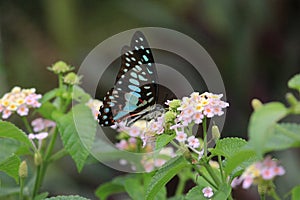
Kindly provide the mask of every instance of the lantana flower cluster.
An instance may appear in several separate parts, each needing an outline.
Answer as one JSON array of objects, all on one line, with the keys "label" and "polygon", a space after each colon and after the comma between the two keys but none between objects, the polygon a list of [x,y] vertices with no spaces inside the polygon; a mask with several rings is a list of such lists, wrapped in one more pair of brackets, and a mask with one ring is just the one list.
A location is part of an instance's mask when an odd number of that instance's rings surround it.
[{"label": "lantana flower cluster", "polygon": [[229,106],[230,105],[226,102],[222,101],[223,94],[215,94],[206,92],[201,94],[197,92],[193,92],[190,96],[191,97],[184,97],[181,102],[180,106],[176,109],[180,111],[180,114],[176,117],[176,122],[181,124],[181,126],[185,127],[192,123],[198,124],[202,123],[203,118],[205,117],[207,118],[211,118],[215,116],[220,116],[224,114],[224,113],[223,109]]},{"label": "lantana flower cluster", "polygon": [[231,186],[234,187],[242,183],[242,187],[245,189],[249,188],[252,184],[258,184],[264,181],[267,181],[272,180],[277,176],[281,176],[285,174],[285,169],[281,166],[279,165],[277,161],[272,159],[271,156],[267,156],[263,161],[254,163],[248,167],[246,169],[240,177],[233,179]]},{"label": "lantana flower cluster", "polygon": [[220,116],[224,114],[223,109],[230,105],[226,102],[222,101],[221,99],[223,95],[221,94],[215,94],[206,92],[200,95],[198,92],[194,92],[188,97],[184,97],[181,102],[177,100],[169,101],[166,103],[174,113],[177,113],[175,120],[175,125],[173,125],[169,128],[175,130],[176,134],[176,139],[179,143],[183,143],[185,144],[196,153],[198,154],[198,158],[199,160],[202,156],[204,152],[196,149],[201,147],[201,141],[193,135],[189,135],[187,130],[190,125],[203,123],[202,122],[204,118],[211,118],[215,116]]},{"label": "lantana flower cluster", "polygon": [[38,100],[42,98],[42,94],[36,94],[36,90],[35,88],[27,89],[20,89],[22,88],[16,86],[8,93],[4,94],[4,95],[0,100],[0,113],[2,113],[2,118],[5,119],[9,118],[15,111],[19,116],[24,116],[28,115],[30,107],[31,108],[38,108],[42,105],[41,104]]},{"label": "lantana flower cluster", "polygon": [[143,141],[143,147],[145,147],[147,143],[151,141],[151,137],[152,138],[163,133],[164,131],[164,114],[156,119],[149,122],[144,120],[140,120],[136,122],[130,126],[127,126],[126,122],[114,123],[116,124],[111,127],[117,130],[119,132],[126,132],[130,137],[139,138]]}]

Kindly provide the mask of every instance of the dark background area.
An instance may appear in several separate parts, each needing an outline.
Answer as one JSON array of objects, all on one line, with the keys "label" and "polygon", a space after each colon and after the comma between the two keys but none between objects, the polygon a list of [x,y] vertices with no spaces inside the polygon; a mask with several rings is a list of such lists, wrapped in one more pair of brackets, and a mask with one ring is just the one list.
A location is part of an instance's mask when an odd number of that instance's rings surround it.
[{"label": "dark background area", "polygon": [[[41,94],[56,86],[56,77],[45,68],[58,60],[63,60],[78,68],[89,52],[97,45],[110,36],[129,29],[141,27],[163,27],[176,30],[190,36],[205,48],[217,65],[222,75],[230,105],[227,115],[227,120],[222,136],[232,136],[247,137],[247,123],[252,110],[250,105],[251,99],[255,97],[260,99],[264,102],[275,100],[285,101],[284,95],[287,91],[287,82],[289,78],[300,71],[300,1],[294,0],[272,0],[263,1],[259,0],[245,1],[231,0],[225,1],[167,0],[139,1],[127,0],[121,1],[47,0],[39,1],[29,0],[25,1],[19,0],[6,1],[0,0],[0,96],[17,84],[23,87],[35,87]],[[55,194],[79,194],[92,198],[94,189],[101,183],[109,180],[119,173],[99,164],[88,165],[80,175],[76,171],[74,165],[70,159],[66,159],[54,165],[48,176],[44,188]],[[286,176],[280,179],[279,190],[287,192],[295,183],[299,183],[299,152],[293,151],[285,151],[276,154],[282,161],[288,172]],[[240,197],[236,199],[246,199]]]}]

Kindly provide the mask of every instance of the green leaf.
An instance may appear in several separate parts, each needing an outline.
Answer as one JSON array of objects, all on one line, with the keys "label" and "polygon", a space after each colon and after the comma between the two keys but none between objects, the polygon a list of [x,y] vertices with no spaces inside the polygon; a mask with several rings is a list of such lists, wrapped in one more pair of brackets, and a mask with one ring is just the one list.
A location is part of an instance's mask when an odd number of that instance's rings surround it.
[{"label": "green leaf", "polygon": [[18,173],[20,164],[21,162],[19,157],[15,155],[13,155],[8,158],[0,163],[0,171],[2,171],[4,172],[13,178],[14,178],[17,183],[19,182],[19,177]]},{"label": "green leaf", "polygon": [[289,88],[298,90],[300,93],[300,74],[298,74],[294,76],[288,81],[288,86]]},{"label": "green leaf", "polygon": [[221,185],[218,191],[217,190],[213,197],[213,200],[224,200],[228,198],[231,194],[231,186],[225,183],[226,184]]},{"label": "green leaf", "polygon": [[272,138],[266,143],[266,151],[282,150],[294,147],[300,147],[300,126],[299,124],[291,123],[280,123],[275,126],[274,130],[274,134]]},{"label": "green leaf", "polygon": [[102,200],[106,200],[110,195],[122,192],[125,192],[125,190],[124,186],[113,182],[107,182],[109,183],[105,183],[99,186],[96,191],[95,194],[98,198]]},{"label": "green leaf", "polygon": [[300,196],[300,185],[296,186],[292,189],[292,200],[298,200]]},{"label": "green leaf", "polygon": [[87,93],[80,87],[76,85],[73,88],[72,94],[72,98],[77,101],[83,103],[84,103],[88,102],[91,98],[91,96]]},{"label": "green leaf", "polygon": [[201,200],[206,200],[209,198],[204,197],[202,191],[202,189],[205,187],[201,186],[197,186],[193,187],[192,189],[190,189],[185,198],[185,200],[196,200],[194,199]]},{"label": "green leaf", "polygon": [[166,134],[162,134],[157,137],[155,149],[160,149],[167,145],[167,144],[175,138],[175,134],[170,135]]},{"label": "green leaf", "polygon": [[[231,188],[230,185],[226,184],[222,184],[219,189],[216,191],[213,190],[214,194],[212,198],[214,200],[224,200],[228,198],[231,192]],[[185,200],[193,200],[197,199],[202,200],[206,200],[209,198],[204,197],[202,190],[204,189],[204,186],[197,186],[195,187],[194,187],[190,190],[189,191],[186,196]]]},{"label": "green leaf", "polygon": [[167,199],[170,200],[185,200],[185,196],[183,195],[179,196],[177,196],[169,198]]},{"label": "green leaf", "polygon": [[6,138],[0,138],[0,162],[6,159],[13,154],[18,150],[20,146],[20,142],[17,141],[17,140]]},{"label": "green leaf", "polygon": [[286,116],[288,112],[284,105],[278,102],[274,102],[266,104],[265,104],[251,115],[250,121],[248,129],[249,135],[249,142],[261,158],[266,151],[266,145],[269,140],[273,137],[274,133],[274,128],[276,124],[276,122]]},{"label": "green leaf", "polygon": [[74,196],[70,195],[72,196],[60,196],[48,198],[45,199],[48,200],[90,200],[88,199],[83,197],[77,196],[79,195]]},{"label": "green leaf", "polygon": [[44,193],[39,194],[36,196],[35,196],[34,200],[43,200],[50,194],[48,192],[44,192]]},{"label": "green leaf", "polygon": [[251,150],[242,150],[238,152],[231,157],[227,159],[226,166],[225,164],[224,170],[227,174],[231,174],[238,171],[245,169],[248,166],[254,162],[258,160],[258,158],[255,151]]},{"label": "green leaf", "polygon": [[43,104],[46,102],[50,101],[52,99],[58,95],[56,94],[60,91],[58,90],[60,89],[56,88],[52,90],[51,90],[44,94],[40,102]]},{"label": "green leaf", "polygon": [[55,120],[55,118],[53,118],[52,114],[55,110],[57,113],[57,109],[52,103],[48,102],[44,102],[46,103],[43,103],[41,107],[37,110],[44,118],[49,119]]},{"label": "green leaf", "polygon": [[13,124],[9,122],[3,121],[0,120],[0,139],[1,137],[5,138],[9,138],[17,140],[20,142],[21,142],[27,146],[33,148],[32,144],[25,133],[20,129],[18,128]]},{"label": "green leaf", "polygon": [[18,194],[20,192],[20,188],[18,187],[11,187],[13,188],[7,187],[0,187],[0,199],[6,199],[2,197],[4,197]]},{"label": "green leaf", "polygon": [[157,171],[150,182],[147,191],[145,200],[152,200],[160,190],[160,189],[166,185],[168,181],[169,181],[178,173],[183,169],[189,165],[185,159],[181,156],[176,156],[178,157],[175,157],[170,160]]},{"label": "green leaf", "polygon": [[235,153],[239,152],[241,148],[247,144],[247,143],[244,139],[238,138],[225,138],[217,141],[216,146],[215,148],[211,150],[211,153],[215,155],[219,155],[223,156],[227,158],[232,157]]},{"label": "green leaf", "polygon": [[69,152],[76,164],[78,171],[81,171],[89,154],[89,152],[93,144],[96,131],[96,123],[90,109],[86,106],[82,104],[77,104],[79,105],[74,106],[70,112],[65,115],[60,117],[57,121],[58,126],[65,149]]},{"label": "green leaf", "polygon": [[140,198],[140,197],[144,196],[144,188],[140,180],[136,178],[132,178],[130,179],[126,179],[125,182],[124,186],[126,191],[130,197],[134,200],[139,200]]}]

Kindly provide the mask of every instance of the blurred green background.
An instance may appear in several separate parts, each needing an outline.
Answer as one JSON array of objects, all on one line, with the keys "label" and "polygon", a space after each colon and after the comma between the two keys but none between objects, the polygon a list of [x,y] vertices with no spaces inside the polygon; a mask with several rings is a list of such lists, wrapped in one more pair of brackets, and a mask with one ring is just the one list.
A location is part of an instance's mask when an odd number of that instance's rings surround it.
[{"label": "blurred green background", "polygon": [[[250,103],[252,98],[256,97],[265,102],[273,100],[279,100],[284,101],[287,80],[293,75],[300,72],[300,0],[272,0],[264,1],[258,0],[246,1],[230,0],[224,1],[168,0],[162,1],[156,0],[150,1],[118,0],[103,1],[89,0],[45,0],[41,1],[29,0],[14,0],[8,1],[0,0],[0,96],[17,84],[23,87],[36,87],[41,94],[56,86],[56,77],[45,69],[59,59],[78,67],[90,51],[103,40],[117,33],[134,28],[152,26],[170,28],[190,36],[205,48],[217,65],[223,77],[227,93],[227,97],[231,106],[228,111],[227,122],[222,134],[226,136],[238,136],[246,138],[247,124],[251,111]],[[73,162],[67,158],[54,166],[47,177],[46,184],[43,188],[54,194],[80,194],[93,199],[93,191],[99,184],[108,180],[119,173],[99,164],[88,165],[80,175],[76,172]],[[292,185],[299,182],[299,152],[293,151],[285,151],[276,155],[284,160],[282,161],[288,170],[287,176],[281,178],[280,191],[288,191]],[[244,196],[236,199],[246,199]],[[256,199],[254,195],[249,199]]]}]

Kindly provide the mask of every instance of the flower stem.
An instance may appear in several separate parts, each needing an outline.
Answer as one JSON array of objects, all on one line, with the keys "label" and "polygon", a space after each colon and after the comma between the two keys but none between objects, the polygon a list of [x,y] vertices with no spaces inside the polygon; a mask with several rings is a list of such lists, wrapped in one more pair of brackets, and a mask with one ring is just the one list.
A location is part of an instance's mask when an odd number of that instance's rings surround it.
[{"label": "flower stem", "polygon": [[208,156],[207,155],[207,123],[206,125],[207,121],[206,117],[204,117],[203,121],[202,125],[203,123],[203,134],[204,148],[204,157]]},{"label": "flower stem", "polygon": [[179,180],[179,182],[176,189],[176,193],[175,196],[179,196],[183,194],[185,187],[186,180],[186,176],[181,174],[178,174]]},{"label": "flower stem", "polygon": [[219,185],[220,187],[220,181],[214,172],[209,164],[205,161],[204,160],[203,165],[206,169],[218,187]]},{"label": "flower stem", "polygon": [[51,154],[58,134],[57,128],[55,128],[55,129],[50,142],[47,149],[44,157],[43,162],[40,166],[37,167],[37,175],[34,187],[33,193],[33,197],[35,197],[37,194],[42,183],[44,179],[45,174],[48,166],[49,160]]},{"label": "flower stem", "polygon": [[21,118],[26,128],[29,133],[33,133],[31,126],[30,126],[28,121],[26,117],[22,116]]},{"label": "flower stem", "polygon": [[199,168],[195,165],[193,165],[193,167],[201,177],[204,177],[202,178],[206,180],[204,181],[206,181],[213,187],[215,188],[213,189],[218,189],[217,185],[213,182],[201,172]]},{"label": "flower stem", "polygon": [[65,149],[61,149],[61,150],[57,152],[48,159],[48,161],[49,163],[57,160],[67,155],[68,153]]},{"label": "flower stem", "polygon": [[270,196],[271,196],[276,200],[280,200],[281,199],[276,192],[274,188],[272,188],[270,192]]},{"label": "flower stem", "polygon": [[23,196],[24,184],[24,178],[20,178],[20,187],[19,200],[23,200]]},{"label": "flower stem", "polygon": [[45,156],[45,161],[49,161],[48,160],[53,150],[55,142],[56,142],[57,134],[58,136],[58,131],[57,126],[54,131],[50,142],[46,151]]},{"label": "flower stem", "polygon": [[221,157],[219,154],[218,158],[219,168],[220,166],[219,170],[220,168],[220,173],[222,181],[225,182],[225,178],[223,172],[224,174],[223,169]]},{"label": "flower stem", "polygon": [[40,185],[39,182],[40,182],[39,179],[40,181],[41,166],[37,166],[36,177],[33,191],[32,195],[32,199],[34,199],[38,192],[40,186],[38,185]]}]

